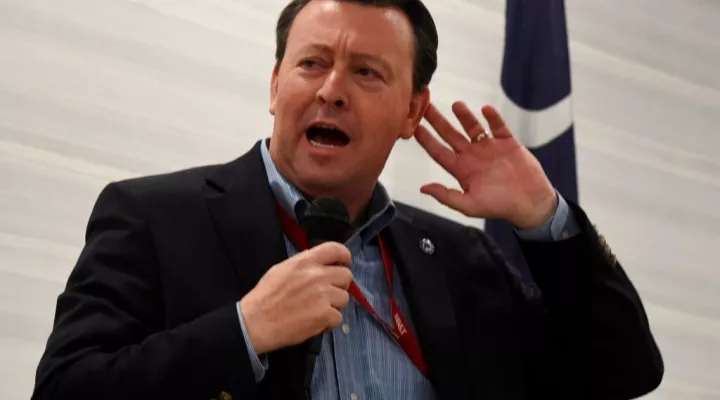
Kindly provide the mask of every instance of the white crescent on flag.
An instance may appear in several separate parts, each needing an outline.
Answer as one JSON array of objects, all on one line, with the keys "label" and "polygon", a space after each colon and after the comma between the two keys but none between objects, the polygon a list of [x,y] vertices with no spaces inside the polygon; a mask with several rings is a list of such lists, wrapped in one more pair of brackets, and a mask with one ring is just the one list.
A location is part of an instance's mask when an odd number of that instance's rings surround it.
[{"label": "white crescent on flag", "polygon": [[520,106],[507,96],[505,92],[501,91],[501,98],[498,104],[499,110],[509,128],[522,144],[529,148],[536,148],[548,144],[568,130],[573,124],[572,95],[569,94],[561,100],[550,106],[540,110],[529,110]]}]

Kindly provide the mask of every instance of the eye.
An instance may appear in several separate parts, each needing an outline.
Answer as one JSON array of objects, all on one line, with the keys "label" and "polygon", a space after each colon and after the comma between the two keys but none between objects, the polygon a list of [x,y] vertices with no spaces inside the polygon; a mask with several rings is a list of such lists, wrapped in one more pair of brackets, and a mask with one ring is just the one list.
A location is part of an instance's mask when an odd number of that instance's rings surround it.
[{"label": "eye", "polygon": [[306,68],[311,68],[317,65],[317,63],[315,60],[311,59],[305,59],[300,62],[300,66]]},{"label": "eye", "polygon": [[380,77],[379,73],[376,71],[372,69],[367,67],[362,67],[364,68],[358,68],[356,72],[360,75],[366,77]]}]

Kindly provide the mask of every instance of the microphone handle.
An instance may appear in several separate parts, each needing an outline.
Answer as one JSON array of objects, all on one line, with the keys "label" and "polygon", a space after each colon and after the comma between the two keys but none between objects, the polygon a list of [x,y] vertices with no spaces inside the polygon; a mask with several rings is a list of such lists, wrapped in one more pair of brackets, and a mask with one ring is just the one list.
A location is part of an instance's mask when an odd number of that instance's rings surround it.
[{"label": "microphone handle", "polygon": [[306,400],[311,400],[312,396],[311,394],[312,380],[314,373],[314,369],[318,355],[322,346],[323,333],[319,334],[319,335],[312,337],[306,355],[306,360],[304,382],[305,396]]},{"label": "microphone handle", "polygon": [[[310,343],[306,354],[304,383],[305,395],[306,400],[311,400],[312,398],[311,390],[312,382],[316,360],[321,350],[324,332],[321,333],[309,339]],[[308,244],[309,248],[314,247],[327,241],[327,240],[319,238],[310,238]]]}]

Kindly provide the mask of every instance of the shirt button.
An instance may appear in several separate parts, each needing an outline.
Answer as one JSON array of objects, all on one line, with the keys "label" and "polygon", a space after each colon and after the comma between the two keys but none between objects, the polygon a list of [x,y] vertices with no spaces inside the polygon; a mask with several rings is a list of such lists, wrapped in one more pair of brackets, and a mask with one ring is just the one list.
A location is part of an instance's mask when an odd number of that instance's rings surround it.
[{"label": "shirt button", "polygon": [[342,324],[341,328],[343,333],[348,334],[350,330],[350,326],[349,325],[345,323],[346,324]]},{"label": "shirt button", "polygon": [[351,400],[358,400],[358,396],[354,393],[353,392],[350,396]]}]

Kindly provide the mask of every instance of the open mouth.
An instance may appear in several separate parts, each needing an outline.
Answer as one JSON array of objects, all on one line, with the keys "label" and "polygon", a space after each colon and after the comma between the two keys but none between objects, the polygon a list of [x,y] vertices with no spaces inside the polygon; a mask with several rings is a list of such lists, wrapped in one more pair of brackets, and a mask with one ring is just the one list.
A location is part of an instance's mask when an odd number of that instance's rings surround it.
[{"label": "open mouth", "polygon": [[341,130],[337,128],[325,125],[313,125],[305,132],[308,139],[313,146],[324,148],[333,148],[342,147],[348,145],[350,141],[348,135]]}]

